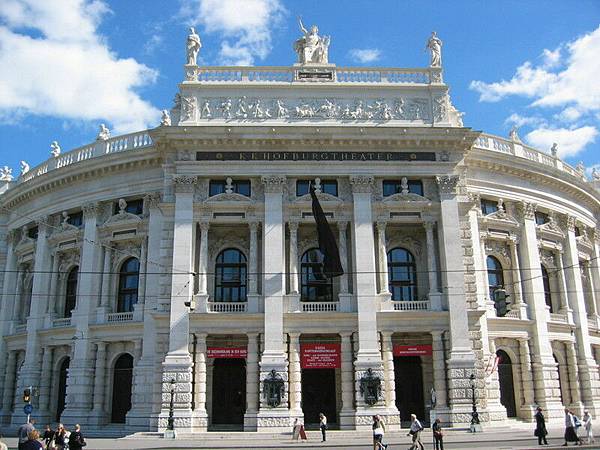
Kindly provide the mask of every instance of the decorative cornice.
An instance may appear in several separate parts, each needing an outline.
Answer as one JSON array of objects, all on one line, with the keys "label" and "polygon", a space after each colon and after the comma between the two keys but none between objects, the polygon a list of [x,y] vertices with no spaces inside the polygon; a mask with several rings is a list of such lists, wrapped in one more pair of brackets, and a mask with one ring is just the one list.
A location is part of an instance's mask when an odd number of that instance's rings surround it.
[{"label": "decorative cornice", "polygon": [[441,176],[436,176],[436,182],[438,185],[439,191],[441,195],[451,195],[456,193],[456,188],[460,180],[460,175],[443,175]]},{"label": "decorative cornice", "polygon": [[270,193],[282,193],[284,187],[286,183],[286,177],[282,175],[269,175],[267,176],[262,176],[261,181],[264,185],[265,192]]},{"label": "decorative cornice", "polygon": [[374,177],[369,175],[358,175],[354,176],[350,176],[350,182],[352,189],[352,193],[371,193],[373,189],[374,181]]}]

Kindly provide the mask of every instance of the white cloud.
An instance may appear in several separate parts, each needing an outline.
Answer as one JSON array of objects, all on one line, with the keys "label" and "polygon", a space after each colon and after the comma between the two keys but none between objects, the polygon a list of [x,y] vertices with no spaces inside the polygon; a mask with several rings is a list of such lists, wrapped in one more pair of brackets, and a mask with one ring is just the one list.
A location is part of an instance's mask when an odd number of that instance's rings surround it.
[{"label": "white cloud", "polygon": [[35,0],[1,0],[0,5],[0,18],[4,23],[0,28],[0,121],[12,116],[29,114],[53,116],[71,120],[104,121],[109,122],[117,133],[143,129],[157,122],[160,114],[158,110],[139,96],[135,89],[155,81],[157,72],[131,58],[119,58],[108,46],[104,38],[96,32],[102,17],[110,11],[104,2],[97,0],[58,0],[50,2]]},{"label": "white cloud", "polygon": [[525,136],[525,140],[533,146],[545,150],[550,149],[553,143],[558,143],[558,155],[562,158],[576,155],[587,145],[594,142],[598,134],[598,130],[592,126],[581,126],[583,127],[569,129],[565,128],[558,128],[554,129],[542,127],[532,131]]},{"label": "white cloud", "polygon": [[381,51],[378,49],[351,49],[349,52],[349,56],[354,60],[360,63],[368,63],[373,62],[379,59],[381,55]]},{"label": "white cloud", "polygon": [[557,119],[563,122],[572,122],[576,121],[582,117],[582,115],[581,111],[574,107],[568,107],[563,110],[559,114],[555,116]]},{"label": "white cloud", "polygon": [[253,65],[255,58],[264,59],[272,49],[271,36],[272,28],[282,20],[285,10],[280,0],[183,0],[182,13],[191,25],[202,24],[206,33],[218,33],[223,36],[219,56],[219,63],[227,65]]},{"label": "white cloud", "polygon": [[541,124],[545,124],[545,119],[541,117],[535,116],[522,116],[517,113],[513,113],[505,120],[505,124],[513,124],[519,127],[526,126],[524,125],[536,126]]},{"label": "white cloud", "polygon": [[543,66],[547,69],[555,68],[559,65],[561,56],[561,46],[553,51],[544,48],[542,55],[543,61]]}]

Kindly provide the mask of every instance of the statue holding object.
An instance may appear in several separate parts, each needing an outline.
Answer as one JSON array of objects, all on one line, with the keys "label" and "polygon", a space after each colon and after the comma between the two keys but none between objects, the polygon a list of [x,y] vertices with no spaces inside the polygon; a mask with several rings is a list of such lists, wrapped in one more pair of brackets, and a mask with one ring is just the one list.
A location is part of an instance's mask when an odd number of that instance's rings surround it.
[{"label": "statue holding object", "polygon": [[194,27],[190,27],[190,33],[187,38],[187,44],[186,48],[187,54],[187,65],[197,65],[197,57],[200,50],[202,46],[199,35],[195,31]]},{"label": "statue holding object", "polygon": [[328,64],[328,49],[330,42],[330,36],[324,36],[322,37],[318,35],[318,28],[316,25],[312,25],[309,31],[305,28],[301,18],[298,18],[300,30],[305,35],[294,42],[294,49],[298,56],[298,62],[302,64]]}]

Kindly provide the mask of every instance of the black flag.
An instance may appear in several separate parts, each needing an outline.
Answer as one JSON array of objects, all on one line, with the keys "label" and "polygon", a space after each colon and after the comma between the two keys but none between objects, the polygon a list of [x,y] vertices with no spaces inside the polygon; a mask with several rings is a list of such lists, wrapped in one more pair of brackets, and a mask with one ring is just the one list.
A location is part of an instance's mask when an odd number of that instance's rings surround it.
[{"label": "black flag", "polygon": [[324,258],[323,265],[323,273],[328,278],[333,278],[344,274],[335,237],[325,215],[317,197],[314,188],[311,183],[310,188],[310,193],[312,200],[312,211],[316,222],[317,228],[319,247]]}]

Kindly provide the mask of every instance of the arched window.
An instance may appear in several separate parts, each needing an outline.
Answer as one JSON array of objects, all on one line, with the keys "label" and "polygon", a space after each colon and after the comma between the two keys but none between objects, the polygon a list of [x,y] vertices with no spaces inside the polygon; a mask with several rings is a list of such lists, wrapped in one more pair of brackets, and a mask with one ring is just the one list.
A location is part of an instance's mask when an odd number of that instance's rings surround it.
[{"label": "arched window", "polygon": [[389,289],[392,295],[392,300],[397,301],[417,301],[417,285],[416,266],[415,259],[411,252],[403,248],[394,248],[388,252],[387,256]]},{"label": "arched window", "polygon": [[549,275],[547,270],[544,265],[541,265],[541,270],[544,290],[545,302],[547,306],[549,306],[551,314],[553,312],[552,301],[550,282]]},{"label": "arched window", "polygon": [[62,362],[59,368],[58,379],[57,405],[56,412],[56,422],[60,421],[61,417],[66,405],[66,393],[68,378],[68,373],[70,362],[70,358],[66,357]]},{"label": "arched window", "polygon": [[244,254],[238,250],[231,248],[222,251],[217,257],[215,271],[215,290],[214,301],[219,302],[245,302],[247,299],[247,267],[246,258]]},{"label": "arched window", "polygon": [[78,266],[72,268],[68,275],[66,283],[65,303],[63,317],[71,317],[71,312],[76,306],[77,291],[78,275]]},{"label": "arched window", "polygon": [[502,265],[500,263],[498,259],[493,256],[487,256],[487,268],[490,299],[493,301],[495,297],[494,296],[494,292],[497,288],[504,287],[504,281]]},{"label": "arched window", "polygon": [[318,248],[308,249],[302,256],[301,261],[301,301],[310,301],[329,302],[333,301],[333,280],[324,276],[323,269],[323,255]]},{"label": "arched window", "polygon": [[134,306],[137,302],[138,298],[139,268],[139,262],[137,258],[129,258],[122,264],[119,276],[119,286],[117,308],[117,312],[132,312]]}]

